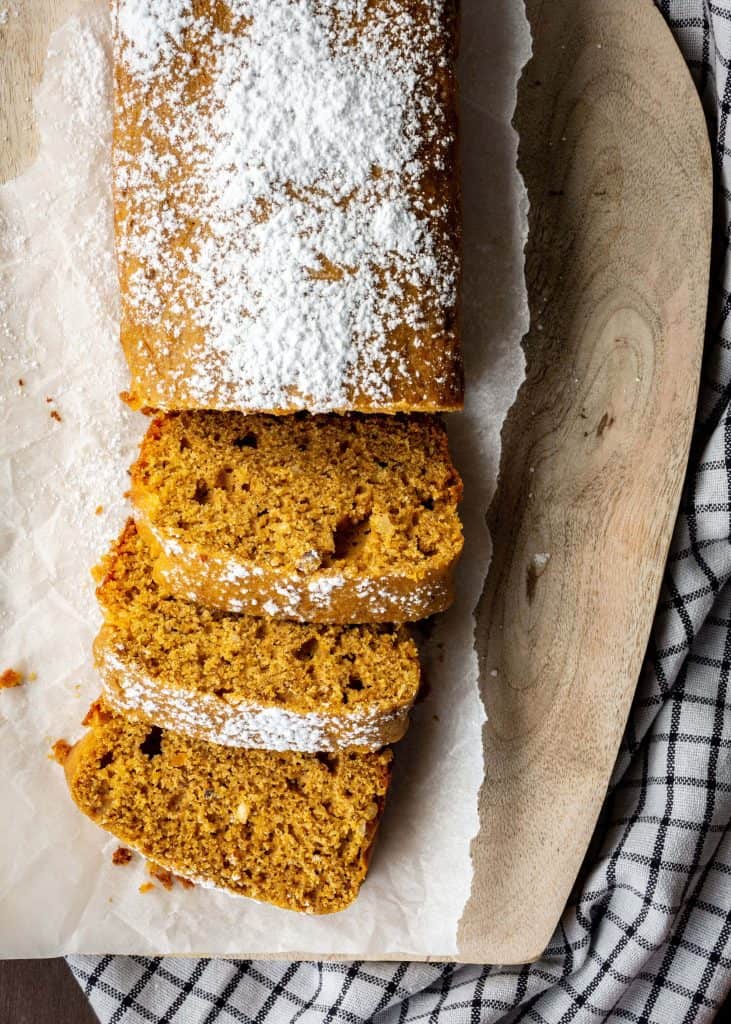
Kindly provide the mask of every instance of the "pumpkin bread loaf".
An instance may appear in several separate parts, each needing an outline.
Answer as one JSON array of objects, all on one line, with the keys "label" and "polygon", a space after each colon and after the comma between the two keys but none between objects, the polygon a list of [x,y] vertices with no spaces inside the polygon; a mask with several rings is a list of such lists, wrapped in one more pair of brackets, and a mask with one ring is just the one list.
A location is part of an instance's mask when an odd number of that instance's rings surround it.
[{"label": "pumpkin bread loaf", "polygon": [[414,621],[445,609],[453,600],[453,573],[464,542],[457,507],[463,487],[450,458],[445,428],[439,419],[428,416],[297,415],[282,417],[195,411],[161,416],[152,421],[132,471],[131,497],[141,513],[139,528],[156,554],[154,576],[177,595],[212,607],[266,617],[337,623]]},{"label": "pumpkin bread loaf", "polygon": [[313,625],[256,618],[215,611],[169,595],[153,580],[150,554],[131,519],[97,570],[98,597],[107,618],[95,642],[95,656],[108,705],[156,724],[216,743],[243,747],[314,752],[347,749],[375,750],[402,737],[408,725],[408,714],[419,688],[419,655],[406,627]]},{"label": "pumpkin bread loaf", "polygon": [[64,766],[71,795],[82,812],[125,844],[180,876],[292,910],[321,914],[340,911],[353,901],[366,874],[371,848],[383,809],[390,776],[391,752],[330,755],[246,750],[222,747],[120,716],[97,701],[84,722],[92,727],[66,756]]},{"label": "pumpkin bread loaf", "polygon": [[114,186],[116,235],[122,303],[121,340],[131,372],[129,400],[134,406],[164,410],[198,408],[249,411],[437,411],[462,408],[462,372],[457,331],[459,235],[455,97],[456,0],[371,0],[367,4],[340,1],[234,0],[114,0]]}]

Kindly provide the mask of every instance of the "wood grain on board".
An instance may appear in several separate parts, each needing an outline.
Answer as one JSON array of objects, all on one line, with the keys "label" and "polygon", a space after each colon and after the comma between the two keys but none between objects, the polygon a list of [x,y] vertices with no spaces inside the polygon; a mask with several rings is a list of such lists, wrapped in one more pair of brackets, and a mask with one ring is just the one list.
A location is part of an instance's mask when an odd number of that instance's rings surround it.
[{"label": "wood grain on board", "polygon": [[32,87],[39,82],[42,75],[49,36],[55,27],[82,6],[83,0],[5,0],[0,7],[7,15],[0,29],[0,183],[16,176],[29,164],[37,149],[38,143],[32,108]]},{"label": "wood grain on board", "polygon": [[706,306],[710,246],[711,170],[706,128],[694,86],[674,41],[651,0],[527,0],[535,48],[519,89],[520,164],[532,203],[526,265],[532,327],[525,345],[528,375],[504,428],[499,488],[488,517],[495,552],[477,618],[482,684],[489,719],[484,732],[486,775],[480,798],[480,833],[473,845],[474,885],[459,931],[462,958],[501,963],[527,961],[541,953],[556,926],[587,848],[609,780],[646,645],[682,486],[696,402]]},{"label": "wood grain on board", "polygon": [[[526,265],[533,325],[526,343],[527,378],[504,429],[501,481],[490,515],[495,557],[478,614],[483,692],[490,718],[484,733],[486,776],[480,803],[481,829],[473,844],[474,886],[460,926],[460,960],[480,962],[520,962],[540,954],[556,924],[589,841],[616,754],[646,643],[682,482],[693,416],[703,335],[710,236],[710,164],[703,117],[684,63],[651,0],[527,0],[536,50],[520,89],[517,119],[521,135],[521,164],[531,200],[531,232]],[[26,166],[36,149],[29,96],[40,75],[48,34],[81,0],[18,0],[0,32],[0,176],[5,181]],[[404,956],[390,949],[383,958]]]}]

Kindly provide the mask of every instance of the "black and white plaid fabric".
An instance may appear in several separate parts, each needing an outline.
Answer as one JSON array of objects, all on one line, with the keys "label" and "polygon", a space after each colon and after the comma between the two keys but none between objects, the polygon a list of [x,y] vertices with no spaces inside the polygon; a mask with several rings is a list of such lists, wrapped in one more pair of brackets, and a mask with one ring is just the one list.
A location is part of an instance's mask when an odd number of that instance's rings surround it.
[{"label": "black and white plaid fabric", "polygon": [[309,1024],[534,1022],[552,1024],[606,1020],[634,1024],[688,1024],[712,1020],[731,987],[731,410],[731,135],[727,136],[731,106],[731,0],[656,0],[687,59],[703,99],[715,150],[717,210],[711,298],[701,393],[688,481],[648,656],[594,844],[559,926],[541,961],[521,968],[410,964],[343,964],[76,956],[70,965],[103,1024],[235,1024]]}]

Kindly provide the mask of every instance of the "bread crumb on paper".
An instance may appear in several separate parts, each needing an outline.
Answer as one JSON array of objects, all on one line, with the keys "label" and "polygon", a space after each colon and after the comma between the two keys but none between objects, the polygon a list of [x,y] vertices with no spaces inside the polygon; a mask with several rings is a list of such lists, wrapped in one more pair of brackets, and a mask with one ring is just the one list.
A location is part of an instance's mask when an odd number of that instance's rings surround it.
[{"label": "bread crumb on paper", "polygon": [[57,410],[52,410],[50,413],[50,417],[59,423],[62,422],[62,418],[60,414]]},{"label": "bread crumb on paper", "polygon": [[112,864],[117,866],[126,865],[133,859],[133,852],[125,847],[120,846],[112,853]]},{"label": "bread crumb on paper", "polygon": [[139,886],[139,891],[142,895],[150,892],[154,890],[155,888],[154,884],[150,882],[146,882]]},{"label": "bread crumb on paper", "polygon": [[168,891],[172,890],[175,882],[177,882],[185,889],[190,889],[195,888],[195,883],[181,876],[174,874],[172,871],[161,866],[152,861],[147,861],[147,868],[148,874],[152,876],[162,887]]},{"label": "bread crumb on paper", "polygon": [[24,676],[19,672],[13,668],[9,668],[0,673],[0,689],[6,689],[18,687],[24,682]]},{"label": "bread crumb on paper", "polygon": [[148,862],[147,871],[153,877],[168,891],[172,890],[173,886],[173,876],[172,872],[152,862]]}]

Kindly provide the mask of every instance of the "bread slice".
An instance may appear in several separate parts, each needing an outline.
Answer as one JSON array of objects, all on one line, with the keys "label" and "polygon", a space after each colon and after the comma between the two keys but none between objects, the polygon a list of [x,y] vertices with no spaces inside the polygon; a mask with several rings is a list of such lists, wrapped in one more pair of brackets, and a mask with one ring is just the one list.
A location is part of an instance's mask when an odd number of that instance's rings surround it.
[{"label": "bread slice", "polygon": [[406,627],[313,625],[260,619],[216,611],[170,596],[153,580],[150,554],[131,519],[96,572],[99,583],[97,594],[107,619],[95,642],[95,655],[108,704],[117,710],[139,715],[158,725],[224,745],[278,750],[329,751],[350,748],[372,751],[401,738],[408,726],[408,714],[419,688],[419,655]]},{"label": "bread slice", "polygon": [[445,428],[439,419],[427,416],[245,416],[237,413],[187,412],[157,417],[150,426],[133,469],[131,496],[141,513],[140,529],[156,551],[155,577],[178,595],[214,607],[255,615],[304,621],[341,623],[414,621],[445,609],[453,599],[453,573],[464,542],[457,509],[463,486],[450,458]]},{"label": "bread slice", "polygon": [[321,914],[339,911],[353,901],[366,874],[371,848],[385,802],[392,757],[390,750],[367,754],[345,753],[337,756],[245,750],[222,747],[123,717],[97,701],[84,722],[92,727],[66,756],[64,767],[71,795],[81,811],[101,827],[158,864],[186,878],[292,910]]},{"label": "bread slice", "polygon": [[121,294],[121,340],[131,373],[129,400],[135,407],[259,411],[439,411],[462,407],[462,371],[458,340],[457,299],[460,259],[458,177],[456,170],[456,0],[370,0],[366,3],[251,0],[243,5],[204,0],[172,7],[152,0],[114,0],[114,170],[115,223]]}]

